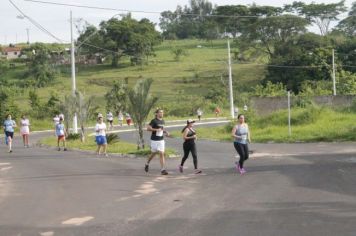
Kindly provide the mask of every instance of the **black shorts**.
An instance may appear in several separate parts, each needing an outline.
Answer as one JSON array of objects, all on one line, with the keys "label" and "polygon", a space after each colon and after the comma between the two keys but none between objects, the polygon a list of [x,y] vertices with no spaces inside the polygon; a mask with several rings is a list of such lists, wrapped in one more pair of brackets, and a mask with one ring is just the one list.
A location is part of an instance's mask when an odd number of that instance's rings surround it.
[{"label": "black shorts", "polygon": [[6,138],[7,137],[11,137],[12,140],[13,138],[14,132],[5,131]]}]

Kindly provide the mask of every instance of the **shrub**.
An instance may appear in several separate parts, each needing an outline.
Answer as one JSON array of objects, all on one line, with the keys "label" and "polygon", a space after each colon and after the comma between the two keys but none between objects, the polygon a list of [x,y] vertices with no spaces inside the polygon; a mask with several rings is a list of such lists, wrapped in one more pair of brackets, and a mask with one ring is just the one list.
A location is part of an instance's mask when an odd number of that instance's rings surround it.
[{"label": "shrub", "polygon": [[67,137],[66,139],[69,140],[79,140],[81,138],[81,134],[77,133],[70,133]]},{"label": "shrub", "polygon": [[107,144],[112,144],[116,143],[120,141],[120,136],[119,138],[118,134],[112,134],[114,133],[110,134],[109,134],[106,136],[107,140]]}]

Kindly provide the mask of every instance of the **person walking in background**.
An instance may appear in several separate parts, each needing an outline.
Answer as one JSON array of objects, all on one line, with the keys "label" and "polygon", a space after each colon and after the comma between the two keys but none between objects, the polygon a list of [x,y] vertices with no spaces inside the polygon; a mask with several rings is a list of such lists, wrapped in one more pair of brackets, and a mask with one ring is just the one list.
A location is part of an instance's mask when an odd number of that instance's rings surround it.
[{"label": "person walking in background", "polygon": [[107,148],[106,129],[106,125],[103,121],[103,116],[100,114],[99,114],[97,119],[97,123],[95,127],[96,136],[95,138],[97,145],[97,147],[96,154],[99,155],[101,154],[101,150],[102,148],[102,153],[107,157]]},{"label": "person walking in background", "polygon": [[107,121],[110,125],[110,128],[112,131],[113,127],[113,115],[111,111],[110,110],[107,114]]},{"label": "person walking in background", "polygon": [[197,114],[198,120],[200,121],[203,113],[201,109],[199,108],[198,107]]},{"label": "person walking in background", "polygon": [[131,117],[129,113],[126,113],[125,117],[127,125],[130,126],[132,121]]},{"label": "person walking in background", "polygon": [[188,157],[190,152],[192,153],[194,168],[195,169],[194,173],[199,175],[202,171],[198,169],[197,151],[195,141],[197,138],[196,132],[193,128],[193,124],[196,122],[193,120],[189,119],[188,121],[187,119],[187,124],[182,130],[184,142],[183,145],[184,155],[181,161],[179,168],[180,173],[183,173],[183,168],[184,164]]},{"label": "person walking in background", "polygon": [[12,143],[14,132],[14,128],[16,127],[16,123],[12,118],[10,114],[8,114],[6,119],[3,124],[5,135],[5,141],[8,146],[8,152],[11,153],[12,151]]},{"label": "person walking in background", "polygon": [[216,118],[220,115],[221,111],[221,109],[217,106],[214,111],[215,113]]},{"label": "person walking in background", "polygon": [[59,118],[59,122],[56,126],[57,145],[58,151],[60,151],[60,141],[62,141],[63,149],[65,151],[67,151],[66,144],[66,136],[67,136],[64,124],[63,123],[63,118],[61,117]]},{"label": "person walking in background", "polygon": [[246,171],[244,167],[244,163],[249,157],[249,150],[248,145],[251,141],[249,128],[247,124],[246,122],[245,124],[245,119],[244,115],[240,114],[239,116],[238,114],[238,124],[232,128],[232,137],[234,137],[234,147],[238,154],[239,154],[240,158],[239,162],[235,162],[236,168],[236,170],[240,172],[240,174],[242,174],[246,173]]},{"label": "person walking in background", "polygon": [[168,175],[168,172],[166,171],[165,164],[165,158],[164,154],[165,150],[165,144],[164,135],[169,136],[168,132],[164,130],[165,121],[163,119],[163,110],[158,108],[155,112],[155,118],[151,120],[151,121],[147,127],[147,131],[148,131],[152,132],[151,137],[151,153],[147,160],[147,162],[145,165],[145,172],[149,172],[149,166],[150,162],[154,157],[158,153],[160,157],[161,173],[163,175]]},{"label": "person walking in background", "polygon": [[123,114],[121,110],[120,110],[118,114],[118,123],[121,127],[123,124]]},{"label": "person walking in background", "polygon": [[30,148],[29,147],[29,134],[30,132],[29,128],[30,124],[28,117],[27,119],[25,115],[22,115],[20,122],[20,132],[23,139],[23,141],[24,147]]}]

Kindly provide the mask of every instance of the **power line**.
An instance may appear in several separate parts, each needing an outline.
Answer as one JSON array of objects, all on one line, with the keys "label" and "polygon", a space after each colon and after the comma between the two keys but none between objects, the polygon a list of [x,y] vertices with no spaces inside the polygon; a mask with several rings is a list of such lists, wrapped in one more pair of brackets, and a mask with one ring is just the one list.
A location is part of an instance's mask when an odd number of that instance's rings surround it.
[{"label": "power line", "polygon": [[60,42],[62,43],[66,41],[57,37],[46,29],[41,25],[30,17],[23,12],[16,4],[11,1],[13,0],[9,0],[9,1],[14,7],[15,8],[20,12],[23,17],[27,19],[35,26],[43,32]]},{"label": "power line", "polygon": [[[153,11],[133,10],[127,9],[123,9],[104,7],[92,6],[75,4],[71,4],[54,2],[35,0],[23,0],[25,1],[37,3],[54,5],[63,6],[67,6],[74,7],[101,10],[113,11],[126,12],[142,13],[151,14],[161,14],[161,12]],[[233,18],[260,18],[260,16],[248,16],[228,15],[219,15],[213,14],[205,15],[189,13],[181,13],[180,16],[187,16],[208,17],[212,17]]]}]

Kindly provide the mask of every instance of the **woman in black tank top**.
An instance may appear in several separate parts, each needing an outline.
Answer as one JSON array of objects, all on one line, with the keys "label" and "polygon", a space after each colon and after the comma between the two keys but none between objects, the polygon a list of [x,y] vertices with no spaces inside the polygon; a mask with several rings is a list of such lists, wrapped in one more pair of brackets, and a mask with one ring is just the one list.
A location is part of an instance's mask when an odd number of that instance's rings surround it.
[{"label": "woman in black tank top", "polygon": [[182,130],[184,142],[183,145],[184,155],[181,161],[181,163],[179,167],[178,167],[180,172],[183,173],[183,167],[184,163],[188,157],[190,152],[192,153],[194,166],[195,170],[195,174],[199,174],[202,172],[198,168],[197,153],[195,141],[197,137],[196,132],[193,128],[193,123],[196,121],[188,119],[190,120],[187,120],[187,124]]}]

